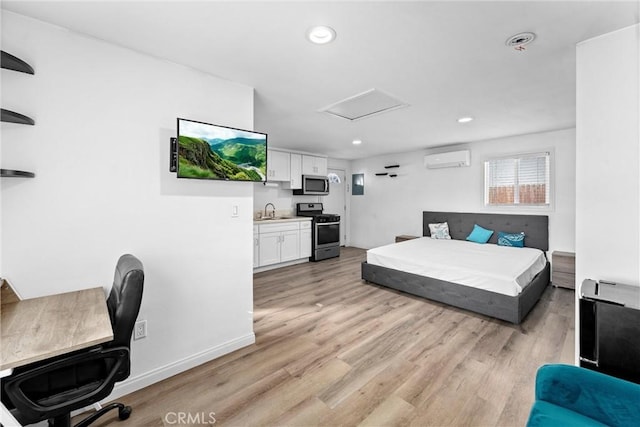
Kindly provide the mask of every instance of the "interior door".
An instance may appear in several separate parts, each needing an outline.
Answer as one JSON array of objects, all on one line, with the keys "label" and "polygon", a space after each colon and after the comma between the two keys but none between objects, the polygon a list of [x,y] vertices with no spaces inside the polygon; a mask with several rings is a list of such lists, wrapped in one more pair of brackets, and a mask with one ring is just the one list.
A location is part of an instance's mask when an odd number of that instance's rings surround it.
[{"label": "interior door", "polygon": [[[346,174],[344,170],[336,169],[328,169],[328,175],[330,179],[330,190],[329,195],[323,197],[323,213],[336,214],[340,215],[340,245],[344,246],[346,242],[346,186],[345,182],[346,178]],[[332,174],[334,174],[338,177],[340,182],[338,183]]]}]

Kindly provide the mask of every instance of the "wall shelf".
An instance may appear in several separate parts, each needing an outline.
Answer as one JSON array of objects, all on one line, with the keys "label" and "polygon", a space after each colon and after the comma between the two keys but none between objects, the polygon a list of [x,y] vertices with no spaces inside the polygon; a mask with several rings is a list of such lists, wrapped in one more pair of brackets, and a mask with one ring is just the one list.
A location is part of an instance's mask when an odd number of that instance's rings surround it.
[{"label": "wall shelf", "polygon": [[33,68],[29,64],[18,58],[4,51],[1,51],[1,56],[0,60],[1,68],[15,71],[33,75],[35,73]]},{"label": "wall shelf", "polygon": [[[34,69],[28,64],[22,60],[4,51],[1,51],[0,60],[0,64],[1,68],[24,73],[32,75],[35,74]],[[0,121],[4,122],[28,125],[35,125],[35,121],[27,116],[10,110],[0,109]],[[35,174],[31,172],[8,169],[0,169],[0,177],[5,178],[34,178]]]},{"label": "wall shelf", "polygon": [[35,121],[29,117],[25,115],[9,110],[1,109],[1,121],[4,122],[15,123],[20,124],[31,125],[35,125]]},{"label": "wall shelf", "polygon": [[4,169],[0,169],[0,177],[7,178],[34,178],[35,174],[31,172],[16,170]]},{"label": "wall shelf", "polygon": [[[379,173],[377,173],[374,175],[379,176],[387,176],[391,178],[394,178],[398,176],[397,173],[383,172]],[[393,164],[391,165],[387,165],[383,167],[386,169],[395,169],[400,167],[400,165],[398,164]]]}]

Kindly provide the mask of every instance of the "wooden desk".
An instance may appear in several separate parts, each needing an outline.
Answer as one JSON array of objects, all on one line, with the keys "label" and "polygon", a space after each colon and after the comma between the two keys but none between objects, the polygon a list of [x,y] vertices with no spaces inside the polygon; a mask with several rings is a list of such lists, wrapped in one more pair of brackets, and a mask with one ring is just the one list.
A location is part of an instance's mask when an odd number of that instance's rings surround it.
[{"label": "wooden desk", "polygon": [[6,303],[1,304],[1,347],[0,370],[10,369],[113,340],[113,333],[103,289],[99,287],[90,289]]}]

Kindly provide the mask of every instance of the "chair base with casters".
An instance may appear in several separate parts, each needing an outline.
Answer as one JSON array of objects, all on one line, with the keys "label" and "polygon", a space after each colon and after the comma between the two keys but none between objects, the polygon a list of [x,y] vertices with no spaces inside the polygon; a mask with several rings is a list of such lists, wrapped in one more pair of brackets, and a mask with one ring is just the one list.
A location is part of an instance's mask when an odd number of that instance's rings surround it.
[{"label": "chair base with casters", "polygon": [[[86,427],[108,412],[114,409],[118,409],[118,416],[120,420],[124,420],[128,419],[132,411],[132,408],[121,403],[112,403],[105,406],[96,412],[92,414],[75,425],[74,427]],[[50,427],[71,427],[71,417],[69,413],[50,419],[48,423]]]},{"label": "chair base with casters", "polygon": [[539,368],[536,377],[535,401],[530,413],[527,427],[564,426],[640,426],[640,384],[634,383],[584,368],[568,365],[545,365]]}]

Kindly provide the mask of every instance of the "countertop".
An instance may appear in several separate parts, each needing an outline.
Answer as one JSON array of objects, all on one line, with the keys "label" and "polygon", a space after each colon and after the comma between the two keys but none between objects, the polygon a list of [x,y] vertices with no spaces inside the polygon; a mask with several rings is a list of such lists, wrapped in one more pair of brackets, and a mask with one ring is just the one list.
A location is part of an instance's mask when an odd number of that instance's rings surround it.
[{"label": "countertop", "polygon": [[268,218],[266,219],[254,219],[254,225],[260,224],[281,223],[290,222],[307,221],[311,221],[312,217],[297,216],[293,216],[279,217],[277,216],[273,219]]}]

